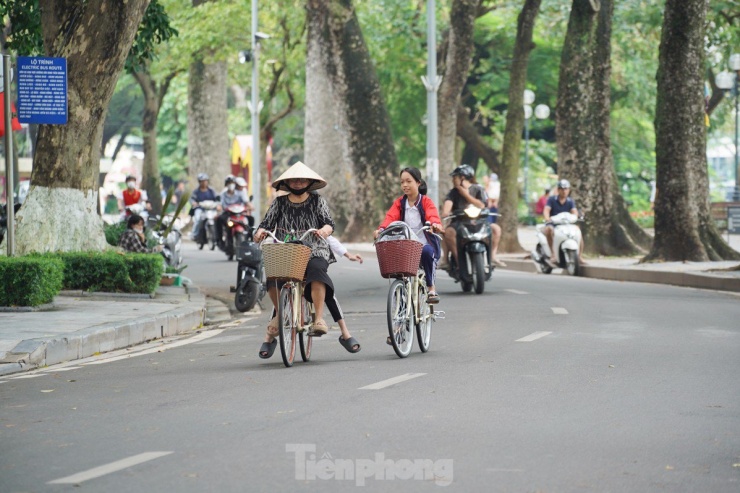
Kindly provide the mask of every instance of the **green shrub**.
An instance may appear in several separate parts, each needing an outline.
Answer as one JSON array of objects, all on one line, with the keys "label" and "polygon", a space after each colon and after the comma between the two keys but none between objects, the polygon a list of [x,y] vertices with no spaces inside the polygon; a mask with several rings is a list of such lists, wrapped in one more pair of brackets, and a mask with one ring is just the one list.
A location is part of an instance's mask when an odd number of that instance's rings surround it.
[{"label": "green shrub", "polygon": [[64,266],[61,260],[39,256],[33,257],[0,257],[0,306],[36,306],[51,302],[62,288]]},{"label": "green shrub", "polygon": [[109,251],[107,252],[70,252],[45,254],[44,257],[60,259],[64,265],[64,288],[74,290],[137,293],[152,293],[158,285],[163,271],[163,261],[160,254],[144,254],[122,253]]},{"label": "green shrub", "polygon": [[126,229],[126,222],[125,221],[112,224],[104,224],[104,232],[106,237],[107,243],[113,246],[118,246],[122,234]]}]

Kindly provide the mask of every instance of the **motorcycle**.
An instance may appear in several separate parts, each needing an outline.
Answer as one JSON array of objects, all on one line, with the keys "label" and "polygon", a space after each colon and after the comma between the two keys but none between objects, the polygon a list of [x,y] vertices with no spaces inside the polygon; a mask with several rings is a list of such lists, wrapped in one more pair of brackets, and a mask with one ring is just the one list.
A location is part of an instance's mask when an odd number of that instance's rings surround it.
[{"label": "motorcycle", "polygon": [[[151,233],[153,238],[163,247],[161,254],[163,255],[167,266],[177,269],[181,267],[182,261],[182,236],[179,217],[174,223],[171,228],[172,216],[165,216],[158,228],[152,227]],[[157,217],[154,223],[155,226],[158,220]]]},{"label": "motorcycle", "polygon": [[204,213],[201,217],[201,227],[198,237],[195,239],[200,249],[203,249],[204,245],[210,244],[210,249],[214,250],[218,243],[218,239],[216,236],[216,221],[218,217],[218,202],[210,200],[206,200],[199,203],[199,206],[203,209]]},{"label": "motorcycle", "polygon": [[483,294],[485,281],[489,281],[495,268],[490,264],[491,244],[491,237],[492,231],[489,220],[489,216],[494,215],[487,209],[481,209],[471,204],[462,211],[455,211],[444,220],[451,222],[457,220],[456,231],[456,240],[459,263],[455,260],[452,254],[448,251],[448,267],[446,271],[456,282],[460,282],[463,292],[469,292],[474,289],[476,294]]},{"label": "motorcycle", "polygon": [[251,227],[247,226],[248,229],[244,241],[238,244],[236,250],[236,258],[238,263],[237,270],[237,277],[236,286],[231,286],[229,290],[235,294],[234,302],[236,309],[242,312],[246,312],[252,309],[255,305],[261,301],[266,292],[266,282],[262,255],[262,251],[258,244],[253,241],[253,232]]},{"label": "motorcycle", "polygon": [[226,237],[232,240],[225,243],[225,251],[229,261],[233,260],[237,248],[246,240],[248,235],[251,235],[251,224],[253,220],[249,215],[246,206],[242,204],[232,204],[227,207],[228,218],[226,223],[227,231],[225,231]]},{"label": "motorcycle", "polygon": [[127,218],[133,214],[137,214],[144,219],[145,223],[149,220],[149,214],[145,204],[140,202],[141,203],[132,204],[125,207],[125,211],[122,215],[122,220],[127,220]]},{"label": "motorcycle", "polygon": [[557,254],[558,261],[556,266],[551,263],[551,250],[544,232],[546,224],[540,224],[536,226],[538,243],[531,255],[539,271],[545,274],[550,274],[554,267],[564,268],[572,277],[580,274],[579,249],[581,238],[581,230],[575,223],[582,220],[575,215],[568,212],[563,212],[549,218],[554,227],[553,248]]}]

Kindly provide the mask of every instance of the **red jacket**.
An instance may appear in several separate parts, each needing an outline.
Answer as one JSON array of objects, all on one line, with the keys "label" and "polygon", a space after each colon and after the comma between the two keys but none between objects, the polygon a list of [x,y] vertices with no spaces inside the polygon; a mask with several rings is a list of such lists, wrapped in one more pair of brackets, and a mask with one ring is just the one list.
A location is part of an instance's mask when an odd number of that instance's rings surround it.
[{"label": "red jacket", "polygon": [[[432,225],[437,224],[441,225],[441,220],[436,206],[432,200],[425,195],[420,195],[421,199],[421,204],[424,211],[425,220],[431,223]],[[401,201],[406,196],[402,196],[396,199],[388,211],[384,220],[381,224],[379,228],[386,228],[392,221],[400,221],[402,216],[401,211]]]}]

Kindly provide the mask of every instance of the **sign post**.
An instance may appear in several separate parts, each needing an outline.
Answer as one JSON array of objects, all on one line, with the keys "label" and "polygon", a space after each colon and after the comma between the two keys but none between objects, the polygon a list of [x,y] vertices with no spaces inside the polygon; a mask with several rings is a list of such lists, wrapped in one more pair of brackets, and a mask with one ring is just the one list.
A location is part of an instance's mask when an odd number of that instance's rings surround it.
[{"label": "sign post", "polygon": [[3,115],[5,126],[5,158],[6,180],[6,201],[7,231],[5,240],[7,243],[7,253],[8,257],[14,256],[14,245],[15,241],[14,230],[14,211],[13,166],[12,167],[13,155],[12,120],[12,112],[10,91],[11,81],[11,72],[10,55],[2,55],[3,65],[2,69],[3,77],[2,83],[4,92],[5,114]]}]

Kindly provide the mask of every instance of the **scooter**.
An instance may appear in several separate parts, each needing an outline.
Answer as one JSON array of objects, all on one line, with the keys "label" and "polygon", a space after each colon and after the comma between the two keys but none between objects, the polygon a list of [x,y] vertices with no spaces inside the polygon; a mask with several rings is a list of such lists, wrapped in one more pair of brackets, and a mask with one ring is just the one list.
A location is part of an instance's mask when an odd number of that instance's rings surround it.
[{"label": "scooter", "polygon": [[161,253],[165,260],[166,265],[176,269],[180,268],[182,261],[182,235],[180,225],[180,218],[176,219],[171,228],[172,216],[165,216],[161,223],[159,229],[152,227],[152,236],[163,248]]},{"label": "scooter", "polygon": [[550,262],[552,252],[549,246],[544,231],[546,224],[540,224],[536,226],[538,243],[531,255],[534,262],[540,272],[550,274],[555,266],[565,269],[572,277],[580,274],[579,249],[581,238],[581,232],[576,223],[582,220],[575,215],[568,212],[563,212],[549,218],[554,227],[553,248],[557,254],[558,261],[556,266]]},{"label": "scooter", "polygon": [[237,248],[246,240],[248,235],[251,235],[251,226],[253,222],[253,218],[248,213],[246,206],[242,204],[231,204],[226,209],[228,216],[226,227],[229,230],[224,231],[226,238],[230,237],[231,241],[225,242],[225,252],[229,261],[233,260]]},{"label": "scooter", "polygon": [[262,255],[262,251],[258,244],[253,242],[253,230],[249,228],[247,236],[245,240],[236,247],[236,257],[238,262],[236,286],[231,286],[230,291],[236,294],[234,300],[236,309],[242,312],[246,312],[252,309],[255,305],[261,301],[266,292],[266,282]]},{"label": "scooter", "polygon": [[206,244],[210,244],[210,249],[213,250],[216,248],[218,242],[218,238],[216,238],[216,222],[218,215],[217,206],[218,208],[218,202],[210,200],[206,200],[199,203],[199,206],[203,209],[204,213],[201,217],[201,225],[200,232],[197,238],[195,239],[201,251]]},{"label": "scooter", "polygon": [[452,254],[448,252],[448,267],[446,271],[456,282],[460,282],[463,292],[469,292],[473,289],[477,295],[483,293],[485,282],[491,279],[494,268],[490,263],[491,245],[491,237],[492,231],[488,217],[493,214],[487,209],[481,209],[471,204],[465,210],[454,212],[444,220],[449,221],[457,221],[456,230],[456,240],[459,264],[455,260]]}]

